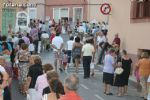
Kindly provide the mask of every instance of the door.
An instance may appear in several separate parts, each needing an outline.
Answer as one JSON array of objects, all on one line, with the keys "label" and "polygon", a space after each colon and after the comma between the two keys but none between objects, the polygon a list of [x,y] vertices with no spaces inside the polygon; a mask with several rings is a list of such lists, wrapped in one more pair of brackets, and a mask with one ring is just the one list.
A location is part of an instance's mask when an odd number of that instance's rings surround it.
[{"label": "door", "polygon": [[15,21],[16,17],[15,19],[16,15],[16,10],[14,9],[13,9],[6,8],[2,9],[2,35],[7,35],[8,33],[8,28],[10,24],[12,27],[13,32],[15,28]]}]

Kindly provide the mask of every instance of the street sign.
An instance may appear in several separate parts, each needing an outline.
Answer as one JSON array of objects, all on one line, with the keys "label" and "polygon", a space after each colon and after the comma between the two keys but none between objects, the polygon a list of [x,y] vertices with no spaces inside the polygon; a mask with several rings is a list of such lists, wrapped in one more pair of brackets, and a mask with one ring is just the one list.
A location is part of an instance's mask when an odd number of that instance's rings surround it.
[{"label": "street sign", "polygon": [[103,15],[109,15],[112,9],[111,8],[110,4],[106,3],[105,3],[101,5],[100,10]]}]

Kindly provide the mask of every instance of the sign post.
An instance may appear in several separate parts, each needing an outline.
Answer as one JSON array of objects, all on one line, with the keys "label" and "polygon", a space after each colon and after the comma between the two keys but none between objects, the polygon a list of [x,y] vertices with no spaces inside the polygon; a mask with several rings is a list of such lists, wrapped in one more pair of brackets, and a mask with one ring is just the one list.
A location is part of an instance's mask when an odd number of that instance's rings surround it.
[{"label": "sign post", "polygon": [[106,3],[105,3],[103,4],[102,4],[100,8],[100,12],[104,15],[107,15],[107,24],[109,21],[109,17],[110,13],[112,10],[110,4]]}]

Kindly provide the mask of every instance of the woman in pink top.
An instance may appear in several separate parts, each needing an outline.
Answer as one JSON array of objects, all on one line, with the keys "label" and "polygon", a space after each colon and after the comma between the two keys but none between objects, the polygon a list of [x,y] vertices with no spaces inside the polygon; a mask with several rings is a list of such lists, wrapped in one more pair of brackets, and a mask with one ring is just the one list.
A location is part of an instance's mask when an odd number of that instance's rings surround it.
[{"label": "woman in pink top", "polygon": [[43,89],[49,86],[48,81],[47,83],[47,78],[46,73],[49,71],[53,70],[53,66],[50,64],[47,64],[43,65],[44,74],[39,76],[36,81],[36,83],[35,88],[37,92],[39,97],[38,96],[39,99],[37,100],[41,100],[42,98]]}]

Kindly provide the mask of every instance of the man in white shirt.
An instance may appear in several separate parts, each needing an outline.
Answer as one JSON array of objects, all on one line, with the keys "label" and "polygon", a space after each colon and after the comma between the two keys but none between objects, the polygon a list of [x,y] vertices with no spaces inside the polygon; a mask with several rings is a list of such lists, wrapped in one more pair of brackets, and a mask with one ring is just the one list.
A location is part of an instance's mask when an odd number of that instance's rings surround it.
[{"label": "man in white shirt", "polygon": [[60,68],[59,67],[60,71],[62,71],[61,64],[62,66],[61,61],[62,61],[61,56],[61,51],[63,47],[63,40],[61,36],[60,37],[60,33],[56,33],[56,36],[53,38],[52,43],[52,47],[54,51],[55,59],[54,66],[55,64],[55,69],[57,72],[57,63],[59,60],[59,64]]},{"label": "man in white shirt", "polygon": [[71,59],[72,51],[74,42],[74,38],[75,37],[71,36],[69,41],[67,41],[67,51],[68,59],[68,63],[72,62],[71,61]]}]

